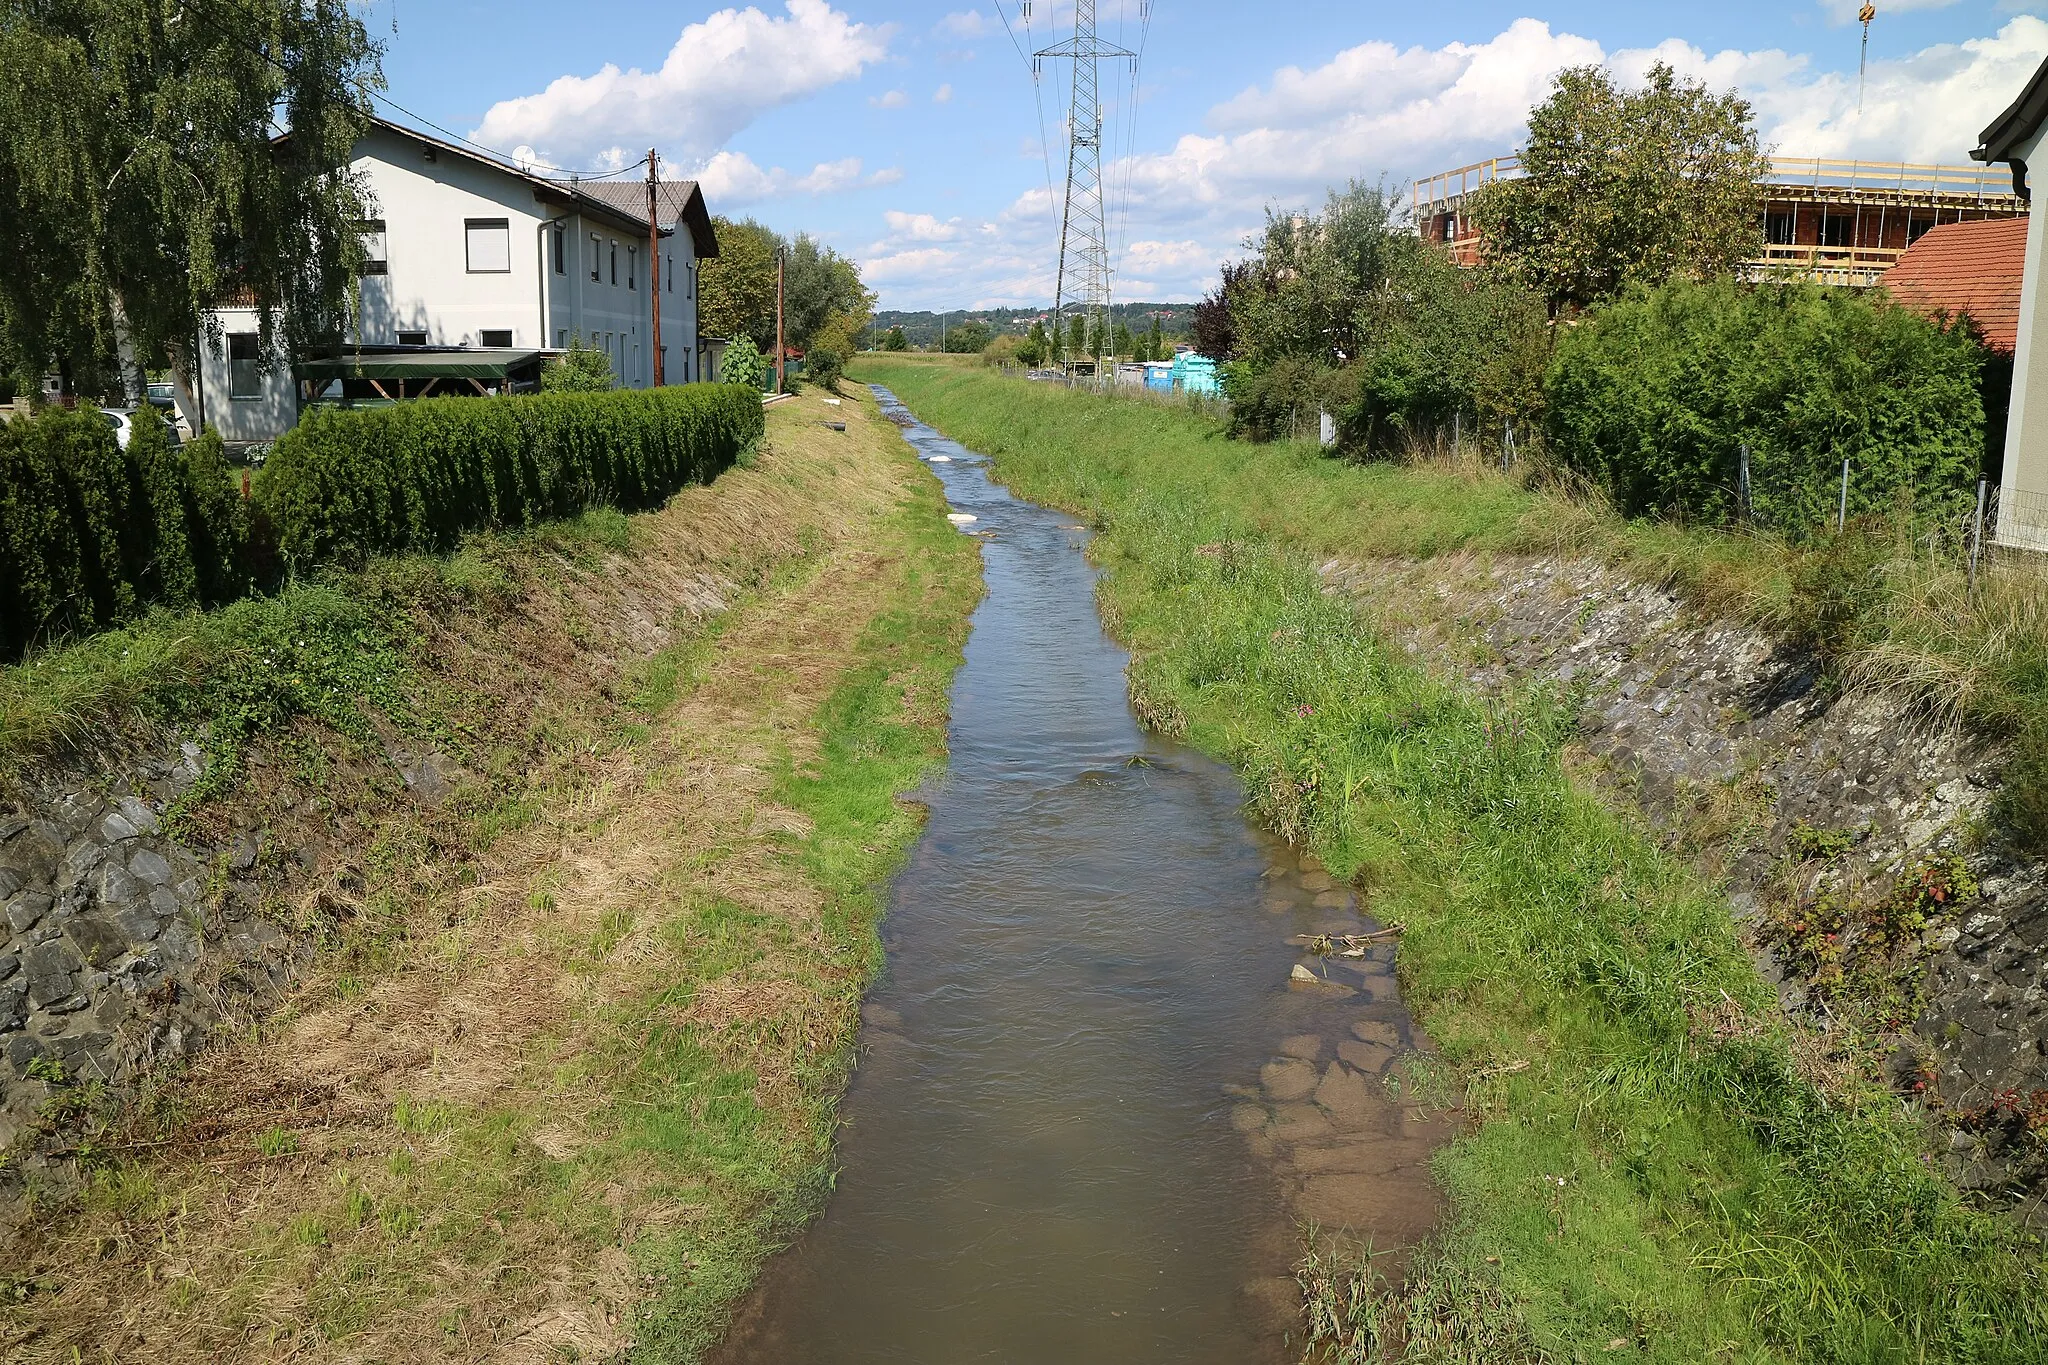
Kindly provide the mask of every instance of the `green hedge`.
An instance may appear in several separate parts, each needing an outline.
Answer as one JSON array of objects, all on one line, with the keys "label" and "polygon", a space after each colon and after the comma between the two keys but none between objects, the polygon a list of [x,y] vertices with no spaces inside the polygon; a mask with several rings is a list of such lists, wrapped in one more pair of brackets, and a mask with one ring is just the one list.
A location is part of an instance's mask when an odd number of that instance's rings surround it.
[{"label": "green hedge", "polygon": [[1851,461],[1849,513],[1890,512],[1907,501],[1919,515],[1958,514],[1967,503],[1984,454],[1983,352],[1964,325],[1941,326],[1893,305],[1884,294],[1798,285],[1751,287],[1723,283],[1675,283],[1629,295],[1563,331],[1546,381],[1547,433],[1552,454],[1603,484],[1625,513],[1674,513],[1697,521],[1724,522],[1736,518],[1740,448],[1749,445],[1753,515],[1759,524],[1797,535],[1833,525],[1843,460]]},{"label": "green hedge", "polygon": [[95,410],[54,410],[0,424],[0,653],[14,658],[33,645],[67,633],[105,629],[132,619],[154,603],[189,606],[227,601],[244,590],[245,515],[240,496],[233,490],[219,440],[210,435],[173,451],[161,423],[139,422],[128,449],[121,451],[105,418]]},{"label": "green hedge", "polygon": [[301,567],[332,558],[356,560],[372,554],[447,550],[473,529],[528,525],[600,504],[631,510],[654,507],[685,484],[713,480],[765,429],[759,392],[739,385],[693,385],[655,390],[420,400],[371,409],[315,410],[275,445],[258,498],[286,566]]}]

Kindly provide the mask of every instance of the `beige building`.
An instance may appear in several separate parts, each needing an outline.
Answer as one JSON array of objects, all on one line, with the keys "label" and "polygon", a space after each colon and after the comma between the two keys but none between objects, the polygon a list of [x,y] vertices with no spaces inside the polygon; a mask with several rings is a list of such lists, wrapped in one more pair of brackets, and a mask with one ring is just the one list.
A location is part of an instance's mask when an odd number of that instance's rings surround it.
[{"label": "beige building", "polygon": [[[2042,309],[2044,231],[2048,233],[2048,215],[2033,215],[2027,232],[2018,319],[2015,336],[2013,389],[2010,403],[2000,495],[1997,540],[2003,545],[2048,551],[2048,316]],[[1972,157],[1988,166],[2000,162],[2009,167],[2014,194],[2030,200],[2029,169],[2048,124],[2048,62],[2043,63],[2014,102],[1982,134]]]}]

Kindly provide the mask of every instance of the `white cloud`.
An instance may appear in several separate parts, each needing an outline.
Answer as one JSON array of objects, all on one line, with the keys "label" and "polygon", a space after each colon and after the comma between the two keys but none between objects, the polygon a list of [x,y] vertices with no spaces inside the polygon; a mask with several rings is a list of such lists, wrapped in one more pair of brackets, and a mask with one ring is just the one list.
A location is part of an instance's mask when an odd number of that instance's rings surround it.
[{"label": "white cloud", "polygon": [[953,97],[953,88],[949,82],[938,87],[931,98],[935,104],[945,104],[950,103]]},{"label": "white cloud", "polygon": [[784,15],[773,17],[754,7],[721,10],[684,28],[659,69],[649,72],[608,64],[593,75],[559,77],[542,92],[494,104],[472,136],[486,145],[535,149],[538,158],[555,165],[579,165],[612,148],[657,145],[679,160],[709,157],[762,114],[858,76],[888,54],[884,31],[852,21],[824,0],[787,0]]},{"label": "white cloud", "polygon": [[896,237],[928,241],[953,240],[960,235],[959,218],[941,221],[933,215],[924,213],[914,214],[896,210],[889,210],[884,212],[884,221]]},{"label": "white cloud", "polygon": [[944,36],[956,38],[973,39],[991,31],[994,25],[977,9],[963,12],[948,13],[935,26],[934,31]]},{"label": "white cloud", "polygon": [[902,89],[893,89],[878,97],[870,97],[869,104],[884,109],[897,109],[907,106],[910,102],[907,94]]},{"label": "white cloud", "polygon": [[861,158],[851,157],[815,165],[810,172],[798,176],[780,167],[762,168],[744,153],[728,150],[713,155],[696,173],[696,178],[713,207],[728,204],[745,204],[795,194],[824,195],[894,183],[902,178],[900,168],[890,168],[866,175]]}]

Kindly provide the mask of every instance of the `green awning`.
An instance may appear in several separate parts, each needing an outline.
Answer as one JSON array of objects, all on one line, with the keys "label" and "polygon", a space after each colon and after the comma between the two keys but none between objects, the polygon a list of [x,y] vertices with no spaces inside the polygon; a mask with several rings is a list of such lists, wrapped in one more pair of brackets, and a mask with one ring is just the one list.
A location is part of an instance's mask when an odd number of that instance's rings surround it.
[{"label": "green awning", "polygon": [[541,351],[506,348],[364,354],[303,361],[295,366],[295,377],[323,385],[334,380],[351,378],[417,380],[443,378],[506,379],[511,371],[529,366],[540,360]]}]

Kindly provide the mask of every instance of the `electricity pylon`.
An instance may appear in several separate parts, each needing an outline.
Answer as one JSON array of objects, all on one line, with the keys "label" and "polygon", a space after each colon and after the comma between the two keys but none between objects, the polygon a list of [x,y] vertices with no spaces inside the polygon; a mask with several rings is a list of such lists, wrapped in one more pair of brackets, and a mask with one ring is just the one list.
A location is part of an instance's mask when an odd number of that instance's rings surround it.
[{"label": "electricity pylon", "polygon": [[1086,315],[1095,350],[1099,356],[1108,339],[1112,283],[1101,167],[1103,120],[1098,87],[1098,63],[1104,58],[1136,61],[1136,53],[1099,40],[1096,33],[1096,0],[1077,0],[1074,37],[1034,53],[1036,61],[1064,56],[1072,61],[1072,85],[1069,106],[1069,156],[1055,301],[1056,344],[1066,346],[1065,320],[1070,296],[1076,311]]}]

